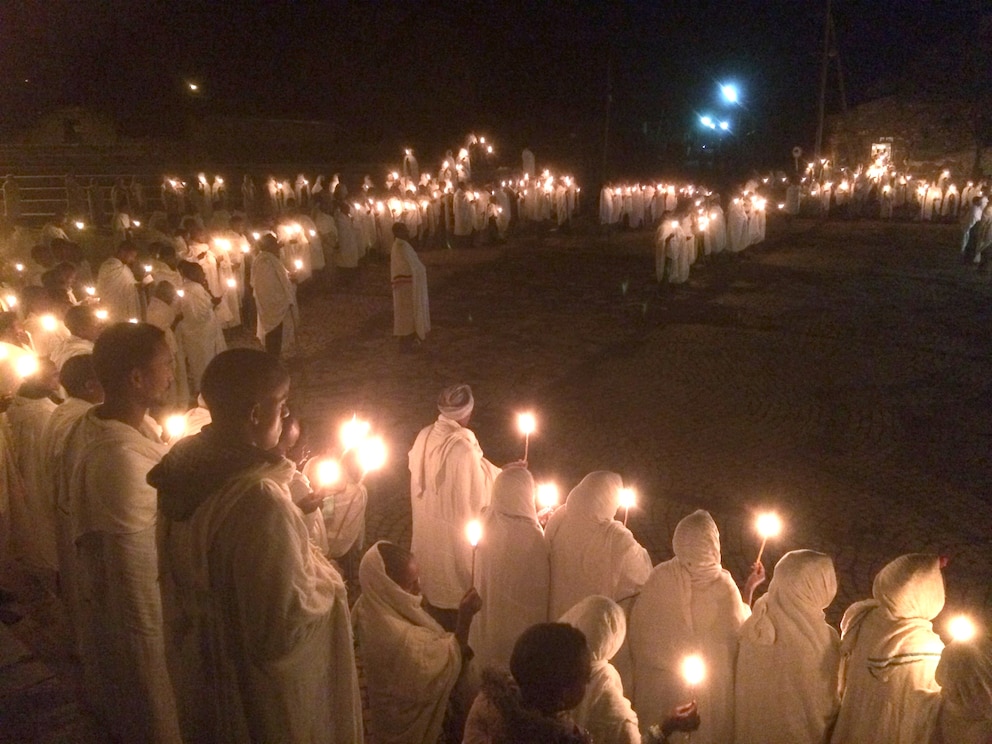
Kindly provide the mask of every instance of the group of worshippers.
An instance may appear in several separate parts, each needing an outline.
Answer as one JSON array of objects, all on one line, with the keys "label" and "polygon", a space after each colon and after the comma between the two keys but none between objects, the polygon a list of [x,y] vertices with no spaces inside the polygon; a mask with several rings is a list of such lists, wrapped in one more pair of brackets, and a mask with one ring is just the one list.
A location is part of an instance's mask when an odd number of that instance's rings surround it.
[{"label": "group of worshippers", "polygon": [[[840,634],[826,622],[824,612],[837,595],[837,579],[831,557],[812,550],[789,551],[775,566],[767,593],[752,602],[754,591],[765,579],[762,564],[756,563],[741,590],[721,562],[720,534],[712,515],[700,509],[680,521],[673,535],[673,558],[656,565],[616,515],[623,481],[615,472],[589,473],[548,517],[535,509],[535,482],[523,461],[499,468],[487,460],[469,424],[475,400],[468,385],[456,385],[441,392],[438,419],[419,433],[409,454],[413,532],[411,552],[389,542],[377,542],[363,557],[360,573],[362,596],[353,613],[368,689],[371,733],[382,742],[528,742],[535,741],[608,742],[674,741],[690,730],[693,742],[775,744],[989,742],[992,735],[992,646],[988,639],[945,646],[931,624],[944,606],[943,560],[936,555],[908,554],[891,561],[875,577],[871,599],[854,603],[844,615]],[[682,663],[690,654],[702,658],[706,677],[693,688],[682,677]],[[474,549],[464,530],[471,519],[482,519],[482,541]]]}]

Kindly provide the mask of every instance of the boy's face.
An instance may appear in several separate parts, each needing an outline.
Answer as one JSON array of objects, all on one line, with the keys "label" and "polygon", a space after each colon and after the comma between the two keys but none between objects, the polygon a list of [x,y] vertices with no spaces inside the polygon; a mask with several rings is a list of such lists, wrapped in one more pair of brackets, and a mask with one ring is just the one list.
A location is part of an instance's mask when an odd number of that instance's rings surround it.
[{"label": "boy's face", "polygon": [[287,379],[265,393],[260,398],[255,404],[251,412],[251,420],[252,432],[255,446],[265,450],[273,449],[280,441],[283,425],[283,420],[288,416],[289,412],[287,405],[290,383]]}]

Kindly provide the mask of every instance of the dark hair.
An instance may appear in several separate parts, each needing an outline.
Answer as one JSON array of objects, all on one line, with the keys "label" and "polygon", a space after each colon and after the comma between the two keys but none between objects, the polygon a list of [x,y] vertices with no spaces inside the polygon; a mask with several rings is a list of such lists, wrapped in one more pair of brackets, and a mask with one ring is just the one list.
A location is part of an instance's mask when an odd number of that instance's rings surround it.
[{"label": "dark hair", "polygon": [[92,356],[97,377],[107,394],[119,389],[126,384],[127,378],[134,369],[146,366],[150,363],[158,347],[166,343],[164,332],[157,327],[144,323],[121,322],[111,325],[102,332],[95,342]]},{"label": "dark hair", "polygon": [[515,643],[510,660],[510,670],[521,691],[525,706],[545,710],[554,709],[564,692],[577,683],[584,674],[588,674],[591,657],[585,635],[573,626],[562,623],[540,623],[532,626],[523,632]]},{"label": "dark hair", "polygon": [[82,398],[87,394],[86,387],[91,381],[97,381],[97,376],[92,354],[84,354],[71,357],[63,363],[60,373],[60,382],[71,397]]},{"label": "dark hair", "polygon": [[378,545],[378,550],[383,562],[386,574],[391,579],[397,584],[402,586],[405,582],[409,563],[412,556],[410,552],[391,542],[385,541],[381,541]]},{"label": "dark hair", "polygon": [[288,371],[276,356],[257,349],[243,348],[233,348],[220,353],[207,365],[201,380],[201,392],[214,421],[236,423],[245,418],[264,395],[289,378]]},{"label": "dark hair", "polygon": [[95,322],[95,318],[93,314],[93,310],[88,305],[75,305],[67,308],[63,321],[67,329],[75,336],[82,336],[88,326]]},{"label": "dark hair", "polygon": [[405,223],[397,221],[393,223],[391,229],[393,236],[398,238],[409,237],[409,229]]},{"label": "dark hair", "polygon": [[199,263],[188,261],[180,261],[177,268],[179,273],[183,278],[194,282],[201,283],[206,281],[205,273],[202,267]]}]

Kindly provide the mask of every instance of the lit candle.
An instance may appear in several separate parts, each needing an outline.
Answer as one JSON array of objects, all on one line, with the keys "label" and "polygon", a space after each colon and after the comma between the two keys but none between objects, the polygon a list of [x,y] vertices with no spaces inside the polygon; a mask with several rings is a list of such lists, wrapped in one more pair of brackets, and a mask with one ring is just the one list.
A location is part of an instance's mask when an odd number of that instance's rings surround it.
[{"label": "lit candle", "polygon": [[179,289],[176,291],[177,297],[182,298],[184,297],[185,293],[184,289]]},{"label": "lit candle", "polygon": [[87,286],[83,289],[87,295],[91,297],[95,296],[96,290],[94,286]]},{"label": "lit candle", "polygon": [[466,527],[466,537],[472,548],[471,581],[471,585],[475,587],[475,569],[477,548],[482,536],[482,525],[479,519],[474,519],[469,521]]},{"label": "lit candle", "polygon": [[74,224],[77,229],[82,231],[85,227],[85,223],[82,221],[76,221]]},{"label": "lit candle", "polygon": [[974,622],[968,617],[964,615],[959,615],[952,618],[947,625],[947,629],[953,641],[958,642],[967,642],[973,640],[977,634],[978,630]]},{"label": "lit candle", "polygon": [[58,322],[54,315],[47,314],[40,317],[40,324],[43,330],[50,333],[56,330]]},{"label": "lit candle", "polygon": [[524,461],[528,461],[529,449],[529,437],[536,429],[536,419],[533,413],[527,412],[517,414],[517,425],[520,432],[525,438],[525,444]]},{"label": "lit candle", "polygon": [[15,270],[18,272],[22,272],[26,269],[23,263],[17,262],[19,263],[15,263]]},{"label": "lit candle", "polygon": [[536,495],[537,503],[541,510],[553,510],[559,504],[559,490],[557,484],[550,482],[537,484]]},{"label": "lit candle", "polygon": [[346,420],[340,427],[339,435],[345,452],[355,448],[367,438],[370,430],[370,424],[365,421],[357,419],[357,415],[354,415],[350,420]]},{"label": "lit candle", "polygon": [[187,424],[185,416],[181,414],[175,414],[167,417],[164,422],[164,429],[170,441],[178,439],[184,436],[187,428]]},{"label": "lit candle", "polygon": [[237,283],[235,279],[233,278],[229,278],[226,280],[226,284],[228,288],[234,289],[237,287]]},{"label": "lit candle", "polygon": [[109,318],[109,312],[105,309],[98,309],[94,311],[94,315],[97,320],[104,321]]},{"label": "lit candle", "polygon": [[31,354],[23,354],[14,361],[14,370],[17,375],[22,378],[26,378],[35,374],[39,369],[39,363],[37,357]]},{"label": "lit candle", "polygon": [[6,304],[7,304],[8,308],[12,308],[16,306],[18,299],[16,295],[12,294],[7,294],[4,299]]},{"label": "lit candle", "polygon": [[755,563],[760,563],[768,538],[776,537],[781,533],[782,527],[781,519],[774,513],[770,512],[759,515],[756,522],[756,529],[762,540],[757,558]]},{"label": "lit candle", "polygon": [[138,324],[139,322],[140,321],[136,318],[132,317],[133,318],[129,318],[127,322],[133,324]]},{"label": "lit candle", "polygon": [[385,444],[381,437],[367,438],[358,445],[357,450],[357,460],[363,471],[360,482],[364,480],[365,476],[370,472],[381,469],[385,464],[387,457],[387,452]]},{"label": "lit candle", "polygon": [[300,259],[295,259],[294,262],[294,268],[298,271],[303,269],[303,261]]},{"label": "lit candle", "polygon": [[626,527],[630,508],[636,506],[636,492],[633,488],[627,487],[621,487],[618,493],[618,505],[623,508],[625,512],[623,523]]},{"label": "lit candle", "polygon": [[254,230],[251,234],[253,239],[257,241],[260,239],[261,235],[259,232],[255,231]]},{"label": "lit candle", "polygon": [[143,268],[146,274],[151,274],[153,269],[153,266],[149,264],[144,264]]},{"label": "lit candle", "polygon": [[340,463],[336,460],[328,458],[318,461],[316,464],[314,473],[317,483],[319,489],[325,489],[336,485],[341,481],[342,473]]}]

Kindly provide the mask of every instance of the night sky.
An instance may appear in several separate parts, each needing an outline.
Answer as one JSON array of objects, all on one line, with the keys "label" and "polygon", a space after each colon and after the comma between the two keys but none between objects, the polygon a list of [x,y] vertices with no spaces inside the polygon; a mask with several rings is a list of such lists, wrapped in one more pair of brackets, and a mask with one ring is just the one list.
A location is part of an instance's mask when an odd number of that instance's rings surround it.
[{"label": "night sky", "polygon": [[[821,0],[653,2],[388,2],[376,3],[202,2],[123,2],[119,0],[23,0],[5,3],[0,22],[0,131],[9,134],[49,107],[62,103],[81,104],[113,113],[125,135],[176,136],[187,116],[217,113],[299,119],[330,119],[341,128],[344,149],[392,148],[407,144],[431,152],[475,128],[514,148],[527,144],[568,157],[590,158],[601,149],[610,51],[613,57],[612,139],[617,158],[635,155],[647,123],[671,132],[689,129],[702,112],[743,119],[740,126],[756,133],[757,156],[784,160],[794,143],[810,149],[814,135],[824,9]],[[944,75],[953,76],[984,4],[981,0],[938,2],[833,0],[849,105],[905,87],[935,60],[946,60]],[[732,111],[719,108],[717,82],[734,81],[741,87],[742,108]],[[184,87],[191,79],[203,87],[195,101]],[[831,78],[830,110],[839,106],[835,80]]]}]

